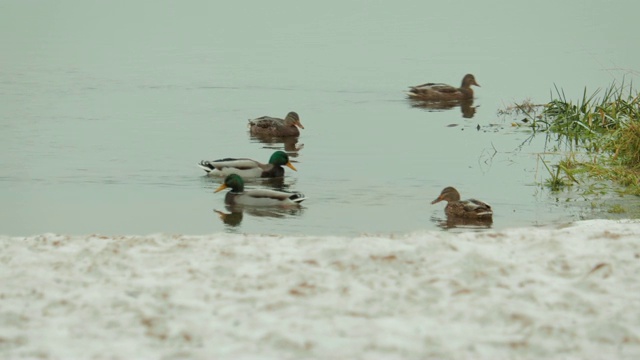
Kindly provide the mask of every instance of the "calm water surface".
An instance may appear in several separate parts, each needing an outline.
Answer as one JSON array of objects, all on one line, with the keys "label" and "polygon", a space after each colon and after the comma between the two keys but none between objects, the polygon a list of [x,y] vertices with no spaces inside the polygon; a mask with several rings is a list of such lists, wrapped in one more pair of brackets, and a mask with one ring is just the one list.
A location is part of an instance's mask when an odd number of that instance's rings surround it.
[{"label": "calm water surface", "polygon": [[[586,218],[611,216],[573,193],[552,194],[538,184],[546,178],[537,155],[547,149],[544,136],[531,137],[529,132],[509,126],[513,119],[497,116],[497,110],[515,101],[546,102],[555,83],[576,99],[585,87],[593,90],[625,77],[636,82],[640,56],[635,18],[640,6],[636,1],[546,2],[524,5],[499,2],[433,5],[418,1],[405,4],[330,1],[301,5],[292,1],[262,3],[194,2],[161,6],[153,2],[115,3],[1,1],[0,6],[0,100],[0,199],[0,234],[27,235],[45,232],[126,234],[160,232],[198,234],[222,231],[287,234],[347,234],[403,232],[439,228],[445,206],[429,204],[447,184],[457,187],[464,197],[476,197],[491,203],[495,210],[493,228],[550,224]],[[291,109],[298,112],[305,127],[292,155],[299,172],[287,171],[284,187],[305,193],[309,198],[300,210],[252,210],[220,218],[216,211],[226,213],[222,194],[212,194],[220,180],[205,178],[195,163],[224,157],[249,157],[266,162],[273,151],[286,145],[263,142],[248,135],[247,119],[264,115],[283,116]],[[482,87],[476,89],[475,116],[465,119],[460,108],[436,111],[412,106],[403,93],[408,86],[431,81],[458,85],[464,73],[473,73]]]}]

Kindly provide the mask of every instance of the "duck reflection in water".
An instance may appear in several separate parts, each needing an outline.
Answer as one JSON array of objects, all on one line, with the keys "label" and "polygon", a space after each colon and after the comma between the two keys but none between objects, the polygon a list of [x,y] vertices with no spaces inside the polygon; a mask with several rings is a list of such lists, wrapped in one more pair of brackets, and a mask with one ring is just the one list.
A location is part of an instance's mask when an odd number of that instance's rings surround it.
[{"label": "duck reflection in water", "polygon": [[238,227],[243,220],[244,214],[245,212],[251,216],[270,218],[276,218],[283,219],[289,217],[302,215],[303,207],[293,208],[263,208],[247,207],[239,205],[232,206],[228,205],[225,207],[227,212],[215,209],[213,210],[224,224],[230,227]]},{"label": "duck reflection in water", "polygon": [[219,217],[222,222],[226,225],[233,227],[239,226],[242,221],[243,217],[243,212],[241,211],[236,211],[226,212],[214,209],[214,211]]},{"label": "duck reflection in water", "polygon": [[296,136],[283,137],[263,135],[254,134],[250,134],[250,138],[252,142],[258,142],[264,144],[263,148],[267,149],[276,150],[281,150],[286,152],[291,157],[297,157],[299,152],[304,146],[304,144],[298,143],[300,139]]},{"label": "duck reflection in water", "polygon": [[430,219],[435,223],[441,228],[445,230],[453,229],[457,228],[466,229],[487,229],[491,228],[493,222],[492,218],[480,219],[474,219],[454,217],[448,217],[445,219],[434,217]]},{"label": "duck reflection in water", "polygon": [[473,118],[476,112],[477,106],[473,107],[473,99],[465,100],[434,101],[426,101],[410,99],[411,106],[415,108],[420,108],[429,111],[436,111],[449,110],[459,106],[462,113],[462,118]]}]

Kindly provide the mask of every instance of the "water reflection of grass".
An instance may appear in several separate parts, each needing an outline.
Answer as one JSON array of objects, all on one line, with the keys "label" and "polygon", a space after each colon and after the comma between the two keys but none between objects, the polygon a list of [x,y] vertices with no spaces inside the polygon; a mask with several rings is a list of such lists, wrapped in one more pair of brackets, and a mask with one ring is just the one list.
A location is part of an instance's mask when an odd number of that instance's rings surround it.
[{"label": "water reflection of grass", "polygon": [[[573,150],[555,165],[549,165],[541,158],[543,164],[551,176],[544,184],[555,192],[570,184],[590,184],[584,189],[587,193],[595,180],[614,181],[624,187],[623,193],[640,195],[640,97],[637,91],[623,83],[619,85],[613,84],[603,91],[598,90],[589,95],[585,88],[581,100],[574,102],[568,99],[563,91],[556,87],[551,101],[543,105],[536,105],[527,100],[522,103],[507,107],[499,112],[503,115],[508,114],[525,115],[521,122],[513,125],[528,127],[536,133],[543,132],[553,136],[558,143],[556,149],[567,143]],[[591,181],[579,182],[576,178],[586,177]]]}]

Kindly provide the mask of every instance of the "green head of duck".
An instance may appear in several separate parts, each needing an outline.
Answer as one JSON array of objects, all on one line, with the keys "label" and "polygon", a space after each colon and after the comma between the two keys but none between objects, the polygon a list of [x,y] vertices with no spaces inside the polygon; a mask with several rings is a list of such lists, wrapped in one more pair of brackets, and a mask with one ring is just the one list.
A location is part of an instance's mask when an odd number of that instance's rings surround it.
[{"label": "green head of duck", "polygon": [[240,193],[244,191],[244,182],[241,176],[235,174],[231,174],[226,177],[224,181],[213,193],[216,193],[225,189],[229,188],[236,193]]},{"label": "green head of duck", "polygon": [[272,164],[278,166],[286,166],[290,168],[295,171],[297,171],[297,170],[291,163],[289,159],[289,157],[286,152],[281,151],[278,151],[274,152],[269,160],[269,164]]}]

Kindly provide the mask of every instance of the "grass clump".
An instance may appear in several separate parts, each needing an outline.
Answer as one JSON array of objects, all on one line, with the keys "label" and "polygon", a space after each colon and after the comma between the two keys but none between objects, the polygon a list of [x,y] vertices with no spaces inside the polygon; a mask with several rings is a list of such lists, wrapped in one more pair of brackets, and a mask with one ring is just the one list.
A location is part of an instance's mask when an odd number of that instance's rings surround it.
[{"label": "grass clump", "polygon": [[[640,100],[636,92],[635,96],[631,85],[626,86],[624,82],[618,86],[614,83],[603,91],[599,89],[588,96],[586,87],[583,92],[581,101],[574,102],[567,99],[564,91],[555,87],[556,97],[552,96],[552,100],[544,106],[541,116],[532,119],[537,130],[550,131],[571,138],[587,139],[619,129],[629,123],[640,118]],[[602,92],[601,97],[597,96]]]},{"label": "grass clump", "polygon": [[626,209],[622,206],[618,204],[614,204],[616,205],[613,205],[606,211],[613,214],[621,214],[626,213]]},{"label": "grass clump", "polygon": [[539,155],[539,158],[546,169],[550,176],[545,182],[545,185],[553,191],[558,191],[567,186],[571,186],[575,183],[579,184],[578,180],[574,177],[575,162],[568,158],[555,165],[548,165],[546,161],[541,157]]},{"label": "grass clump", "polygon": [[640,171],[640,118],[636,114],[635,121],[631,120],[624,126],[614,132],[611,139],[607,144],[607,150],[613,153],[613,160],[631,170]]},{"label": "grass clump", "polygon": [[604,90],[597,90],[589,95],[585,87],[581,100],[575,102],[568,100],[564,92],[557,87],[551,101],[543,106],[539,115],[536,107],[526,107],[532,102],[528,101],[514,107],[527,117],[525,123],[535,132],[545,132],[556,135],[558,142],[565,141],[579,146],[582,151],[589,155],[594,161],[584,162],[577,162],[575,155],[570,155],[556,165],[550,166],[542,161],[551,177],[544,184],[554,191],[558,190],[569,184],[577,183],[576,174],[614,181],[626,187],[625,193],[640,195],[640,97],[630,84],[625,86],[624,82],[619,86],[614,83]]}]

